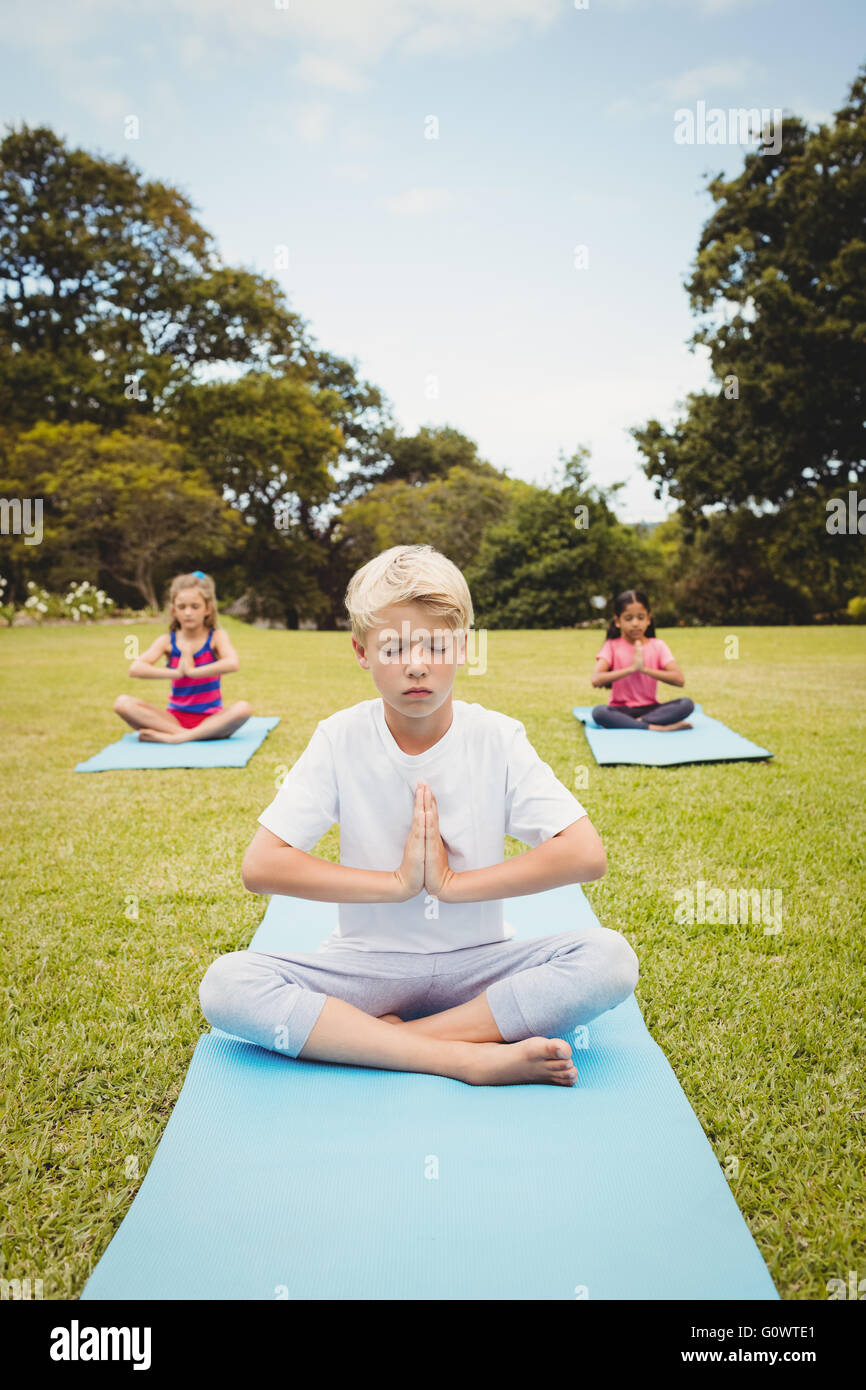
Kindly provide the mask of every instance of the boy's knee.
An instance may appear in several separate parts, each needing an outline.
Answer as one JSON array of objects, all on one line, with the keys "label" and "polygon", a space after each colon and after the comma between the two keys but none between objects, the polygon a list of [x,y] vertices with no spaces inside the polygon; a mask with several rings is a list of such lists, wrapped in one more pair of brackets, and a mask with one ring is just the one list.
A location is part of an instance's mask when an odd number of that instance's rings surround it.
[{"label": "boy's knee", "polygon": [[613,988],[624,1000],[635,990],[639,976],[639,964],[637,956],[627,939],[620,933],[608,928],[602,928],[605,934],[604,942],[607,970]]},{"label": "boy's knee", "polygon": [[227,1010],[236,997],[239,980],[239,965],[246,952],[239,951],[229,953],[216,958],[208,968],[199,986],[199,1001],[205,1018],[213,1025],[219,1026],[219,1019],[225,1016]]},{"label": "boy's knee", "polygon": [[114,702],[113,709],[115,713],[122,714],[127,707],[130,700],[129,696],[124,694],[117,697]]},{"label": "boy's knee", "polygon": [[252,707],[247,701],[238,701],[235,706],[235,712],[243,717],[248,718],[252,716]]}]

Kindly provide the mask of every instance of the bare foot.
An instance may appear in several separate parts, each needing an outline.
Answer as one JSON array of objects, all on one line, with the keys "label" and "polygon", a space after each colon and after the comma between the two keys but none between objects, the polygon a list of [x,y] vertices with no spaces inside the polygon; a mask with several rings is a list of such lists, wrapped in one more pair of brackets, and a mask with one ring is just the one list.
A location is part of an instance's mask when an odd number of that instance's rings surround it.
[{"label": "bare foot", "polygon": [[392,1024],[401,1024],[405,1021],[398,1016],[392,1013],[388,1013],[383,1015],[379,1016],[380,1020],[388,1022]]},{"label": "bare foot", "polygon": [[536,1037],[513,1043],[488,1043],[468,1044],[469,1049],[465,1066],[458,1079],[472,1085],[496,1085],[530,1083],[543,1083],[573,1086],[577,1079],[577,1071],[572,1061],[570,1047],[563,1039]]},{"label": "bare foot", "polygon": [[688,721],[678,721],[666,725],[649,723],[648,728],[655,731],[669,731],[683,729],[690,729],[693,727]]},{"label": "bare foot", "polygon": [[138,735],[138,740],[145,742],[176,743],[184,741],[184,734],[168,733],[151,729],[141,729]]}]

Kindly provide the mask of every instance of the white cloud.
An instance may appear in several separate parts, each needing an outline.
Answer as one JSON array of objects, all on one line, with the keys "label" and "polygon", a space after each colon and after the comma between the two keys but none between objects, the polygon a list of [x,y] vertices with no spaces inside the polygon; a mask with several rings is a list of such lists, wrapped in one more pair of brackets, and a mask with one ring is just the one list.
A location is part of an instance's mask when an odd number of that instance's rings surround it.
[{"label": "white cloud", "polygon": [[443,188],[422,187],[409,190],[401,194],[386,199],[386,205],[390,211],[403,216],[417,216],[439,211],[451,205],[453,200],[450,190]]},{"label": "white cloud", "polygon": [[368,182],[372,172],[369,166],[356,162],[349,162],[335,167],[334,172],[336,177],[341,180],[355,184],[360,184]]},{"label": "white cloud", "polygon": [[571,196],[571,200],[581,208],[585,208],[594,213],[609,213],[617,216],[638,213],[642,210],[640,203],[635,199],[625,196],[612,197],[604,194],[598,194],[591,191],[574,192]]},{"label": "white cloud", "polygon": [[[180,36],[176,45],[176,50],[184,66],[188,69],[193,70],[206,61],[208,53],[208,45],[203,35],[199,33],[188,33]],[[153,51],[153,45],[150,46]]]},{"label": "white cloud", "polygon": [[[91,83],[75,85],[74,89],[79,105],[95,119],[107,127],[116,126],[118,141],[121,137],[123,132],[123,122],[127,116],[138,116],[140,113],[130,109],[130,93],[98,86]],[[130,143],[131,151],[136,146],[134,139]]]},{"label": "white cloud", "polygon": [[613,117],[623,115],[630,115],[638,112],[642,109],[639,103],[630,97],[619,97],[606,104],[603,110],[603,115]]},{"label": "white cloud", "polygon": [[[761,7],[762,0],[607,0],[608,7],[614,10],[629,12],[655,10],[659,8],[660,3],[666,3],[669,8],[688,8],[690,14],[710,19],[748,7],[751,11]],[[763,5],[767,6],[768,0],[763,0]]]},{"label": "white cloud", "polygon": [[413,29],[405,38],[402,45],[405,52],[413,54],[458,52],[466,43],[466,33],[459,24],[428,23]]},{"label": "white cloud", "polygon": [[324,139],[333,111],[327,103],[319,101],[314,101],[295,108],[293,115],[295,132],[307,143],[319,143]]},{"label": "white cloud", "polygon": [[[130,49],[149,44],[170,53],[182,69],[192,75],[206,74],[214,81],[225,81],[230,70],[252,67],[283,48],[295,78],[335,93],[358,93],[370,86],[369,69],[384,57],[440,52],[469,56],[547,29],[556,22],[561,10],[560,0],[436,0],[434,15],[428,0],[285,0],[282,9],[271,0],[138,0],[127,24]],[[131,100],[84,68],[70,80],[74,64],[86,65],[118,20],[117,0],[44,0],[34,7],[25,0],[2,0],[4,40],[7,49],[34,54],[48,77],[73,107],[77,104],[107,126],[120,120]],[[310,103],[298,109],[294,123],[299,138],[310,144],[321,144],[330,128],[331,113],[325,103]],[[340,133],[344,143],[370,156],[379,141],[367,135],[353,136],[347,127]],[[149,111],[156,105],[155,92],[146,82],[133,103]]]},{"label": "white cloud", "polygon": [[[396,44],[415,52],[455,46],[464,52],[478,51],[502,34],[517,38],[520,27],[530,25],[540,32],[554,23],[560,12],[560,0],[437,0],[433,21],[429,0],[307,0],[286,0],[284,9],[269,0],[252,5],[245,0],[137,0],[133,23],[141,32],[179,32],[185,19],[210,57],[219,52],[228,60],[236,57],[239,46],[253,52],[282,39],[313,46],[323,58],[341,53],[351,55],[353,64],[375,61]],[[35,7],[26,0],[4,0],[4,38],[15,47],[55,52],[62,57],[71,45],[89,46],[99,39],[107,21],[117,17],[117,0],[75,0],[75,5],[45,2]]]},{"label": "white cloud", "polygon": [[346,64],[319,54],[306,54],[292,67],[293,74],[305,82],[342,91],[360,91],[369,85],[368,81],[356,71]]},{"label": "white cloud", "polygon": [[677,77],[658,80],[658,84],[672,100],[714,99],[720,89],[742,87],[748,82],[754,82],[764,71],[749,57],[691,68]]},{"label": "white cloud", "polygon": [[7,0],[3,7],[4,42],[10,47],[49,52],[53,50],[63,56],[69,48],[88,39],[98,37],[104,13],[113,7],[108,0],[79,0],[76,5],[53,5],[44,4],[34,7],[25,0]]},{"label": "white cloud", "polygon": [[753,10],[757,7],[754,0],[699,0],[699,8],[702,13],[709,16],[728,13],[746,6]]}]

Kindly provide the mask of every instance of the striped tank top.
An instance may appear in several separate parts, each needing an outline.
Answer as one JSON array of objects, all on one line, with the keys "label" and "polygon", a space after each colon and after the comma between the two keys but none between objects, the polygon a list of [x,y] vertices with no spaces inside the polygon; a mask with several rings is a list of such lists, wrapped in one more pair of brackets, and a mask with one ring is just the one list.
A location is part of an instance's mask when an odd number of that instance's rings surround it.
[{"label": "striped tank top", "polygon": [[[220,676],[211,680],[183,677],[172,681],[168,709],[187,713],[207,715],[214,713],[222,708]],[[195,667],[213,663],[219,659],[212,647],[213,630],[211,628],[205,643],[193,656]],[[177,645],[175,630],[170,631],[171,648],[167,664],[172,670],[178,665],[181,654]]]}]

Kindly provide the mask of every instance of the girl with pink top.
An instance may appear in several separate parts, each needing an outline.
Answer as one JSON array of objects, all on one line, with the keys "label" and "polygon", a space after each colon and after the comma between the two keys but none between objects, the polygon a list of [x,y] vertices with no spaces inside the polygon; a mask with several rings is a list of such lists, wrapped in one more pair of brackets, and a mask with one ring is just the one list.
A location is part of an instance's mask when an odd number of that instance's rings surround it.
[{"label": "girl with pink top", "polygon": [[686,697],[658,704],[656,697],[656,683],[659,679],[667,684],[683,687],[685,679],[667,644],[655,635],[655,629],[646,595],[641,591],[633,589],[622,592],[614,601],[614,612],[591,679],[593,687],[611,686],[610,704],[594,706],[592,713],[593,722],[605,728],[635,729],[665,732],[692,728],[685,718],[694,710],[694,703]]},{"label": "girl with pink top", "polygon": [[[171,680],[171,695],[165,711],[137,697],[123,694],[114,701],[114,711],[137,732],[139,741],[171,743],[228,738],[242,726],[252,714],[252,707],[243,700],[224,707],[221,696],[221,675],[239,670],[239,659],[227,631],[219,626],[214,583],[202,570],[176,576],[170,585],[170,631],[159,636],[144,653],[132,661],[128,674],[132,677]],[[166,666],[156,664],[165,656]]]}]

